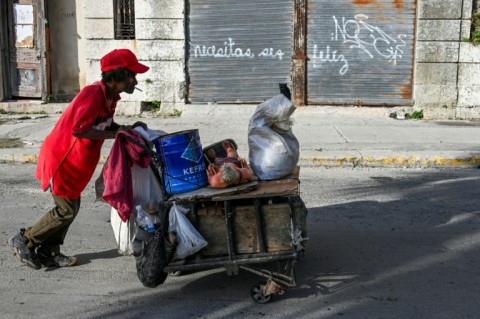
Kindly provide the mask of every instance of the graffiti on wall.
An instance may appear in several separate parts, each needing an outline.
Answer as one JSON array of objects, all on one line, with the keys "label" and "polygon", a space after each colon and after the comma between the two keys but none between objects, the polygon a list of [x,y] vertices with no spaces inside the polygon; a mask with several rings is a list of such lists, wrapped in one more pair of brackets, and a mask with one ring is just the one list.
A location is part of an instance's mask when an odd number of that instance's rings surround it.
[{"label": "graffiti on wall", "polygon": [[267,47],[262,49],[255,53],[250,47],[244,48],[238,47],[233,39],[229,37],[227,41],[224,41],[223,46],[217,46],[213,45],[209,46],[203,45],[192,45],[194,53],[193,56],[195,58],[207,57],[220,58],[247,58],[252,59],[256,57],[264,58],[268,58],[282,60],[284,55],[283,51],[280,49],[275,49],[271,47]]},{"label": "graffiti on wall", "polygon": [[326,64],[334,63],[339,65],[339,74],[343,75],[347,73],[349,68],[349,61],[347,57],[352,55],[351,49],[357,49],[358,54],[362,54],[371,59],[378,57],[385,59],[390,63],[397,66],[397,61],[402,58],[406,44],[407,34],[389,34],[379,27],[367,22],[368,16],[364,14],[356,14],[353,19],[347,19],[343,16],[340,20],[336,16],[332,16],[334,32],[331,33],[331,42],[337,44],[339,43],[347,45],[347,50],[338,50],[332,49],[330,45],[320,48],[318,44],[313,44],[313,52],[311,56],[312,64],[314,68],[321,68]]}]

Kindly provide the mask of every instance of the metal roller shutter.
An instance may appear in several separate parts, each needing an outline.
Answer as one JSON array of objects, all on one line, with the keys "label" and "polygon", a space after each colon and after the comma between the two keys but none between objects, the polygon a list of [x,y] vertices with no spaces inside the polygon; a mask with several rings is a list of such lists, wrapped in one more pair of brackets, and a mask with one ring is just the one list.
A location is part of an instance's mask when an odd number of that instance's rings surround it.
[{"label": "metal roller shutter", "polygon": [[230,103],[259,102],[279,94],[278,83],[290,83],[293,30],[293,0],[245,0],[241,1],[225,0],[196,0],[189,3],[189,44],[188,49],[189,101],[194,103],[209,102]]},{"label": "metal roller shutter", "polygon": [[310,104],[398,105],[408,104],[412,98],[413,62],[416,4],[414,0],[308,0],[308,17],[307,50],[309,60],[307,66],[307,99]]}]

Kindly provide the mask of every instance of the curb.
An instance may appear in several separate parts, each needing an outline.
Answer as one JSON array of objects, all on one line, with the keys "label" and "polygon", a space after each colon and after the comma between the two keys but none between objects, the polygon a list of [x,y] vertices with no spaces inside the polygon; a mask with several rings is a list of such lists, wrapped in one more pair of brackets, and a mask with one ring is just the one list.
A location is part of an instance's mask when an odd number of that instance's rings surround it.
[{"label": "curb", "polygon": [[0,156],[0,163],[8,163],[25,164],[36,163],[39,156],[35,155],[22,155],[12,154],[10,155],[6,155]]},{"label": "curb", "polygon": [[[24,155],[12,154],[10,155],[0,155],[0,163],[25,164],[36,164],[38,159],[38,155]],[[108,155],[101,155],[99,162],[99,164],[103,164],[107,162]]]},{"label": "curb", "polygon": [[353,167],[434,167],[453,167],[476,168],[480,166],[480,156],[470,156],[454,158],[449,158],[441,156],[414,156],[416,155],[375,157],[367,156],[355,156],[345,155],[347,156],[323,157],[300,158],[300,166],[322,166]]},{"label": "curb", "polygon": [[[306,167],[324,166],[331,167],[401,167],[405,168],[412,167],[451,167],[478,168],[480,165],[480,155],[476,155],[450,158],[436,155],[430,156],[407,155],[391,156],[376,156],[378,157],[369,156],[335,155],[326,157],[317,156],[313,157],[301,157],[299,161],[298,165]],[[33,164],[37,162],[38,155],[22,154],[13,154],[9,155],[0,155],[0,163]],[[102,155],[98,164],[103,164],[107,161],[108,155]]]}]

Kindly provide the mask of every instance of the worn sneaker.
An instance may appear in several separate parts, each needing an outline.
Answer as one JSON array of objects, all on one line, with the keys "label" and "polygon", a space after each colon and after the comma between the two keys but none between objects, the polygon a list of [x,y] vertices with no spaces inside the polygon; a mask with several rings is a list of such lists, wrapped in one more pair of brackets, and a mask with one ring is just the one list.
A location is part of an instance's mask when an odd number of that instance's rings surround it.
[{"label": "worn sneaker", "polygon": [[8,240],[8,244],[9,246],[20,261],[29,267],[37,270],[41,268],[41,263],[36,254],[34,250],[27,247],[28,239],[24,236],[25,230],[23,227],[19,232]]},{"label": "worn sneaker", "polygon": [[40,259],[42,265],[46,267],[69,267],[73,266],[78,263],[78,258],[76,257],[70,256],[66,256],[61,253],[54,255],[46,254],[39,252],[38,251],[38,255]]}]

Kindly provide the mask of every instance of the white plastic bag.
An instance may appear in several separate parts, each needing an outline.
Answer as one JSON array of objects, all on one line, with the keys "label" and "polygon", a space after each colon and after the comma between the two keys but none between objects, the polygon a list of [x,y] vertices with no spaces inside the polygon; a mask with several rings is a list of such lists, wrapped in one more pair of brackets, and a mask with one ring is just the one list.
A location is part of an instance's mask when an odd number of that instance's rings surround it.
[{"label": "white plastic bag", "polygon": [[143,168],[137,165],[133,165],[132,170],[133,198],[135,207],[141,205],[143,209],[152,214],[157,211],[158,211],[160,203],[163,201],[162,190],[159,182],[155,175],[153,170],[150,166]]},{"label": "white plastic bag", "polygon": [[111,224],[117,244],[118,253],[124,255],[133,255],[133,243],[135,232],[135,224],[136,214],[132,214],[127,222],[123,222],[120,218],[116,209],[112,207],[111,210]]},{"label": "white plastic bag", "polygon": [[295,168],[299,160],[300,153],[298,140],[294,135],[291,128],[293,123],[290,117],[296,109],[288,98],[281,94],[270,99],[259,105],[250,120],[248,132],[249,159],[250,165],[255,174],[262,180],[269,180],[278,179],[290,175]]},{"label": "white plastic bag", "polygon": [[[137,165],[133,165],[132,170],[132,180],[133,188],[134,206],[142,205],[142,208],[148,212],[154,220],[155,224],[161,222],[161,217],[158,212],[161,203],[163,199],[160,185],[151,167],[150,166],[143,168]],[[133,255],[133,242],[135,234],[135,222],[137,215],[136,213],[132,213],[128,221],[124,223],[120,218],[116,209],[112,207],[110,221],[115,237],[119,254],[126,255]]]},{"label": "white plastic bag", "polygon": [[136,126],[135,129],[143,138],[149,141],[152,141],[159,137],[167,134],[166,132],[159,130],[152,130],[148,128],[146,130],[141,126]]},{"label": "white plastic bag", "polygon": [[193,226],[186,217],[185,214],[189,210],[180,206],[179,206],[174,203],[169,212],[169,226],[168,231],[176,233],[177,244],[176,251],[176,259],[184,259],[190,255],[195,253],[204,247],[209,243],[205,240],[202,236]]}]

